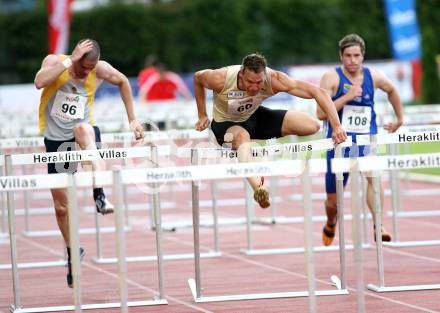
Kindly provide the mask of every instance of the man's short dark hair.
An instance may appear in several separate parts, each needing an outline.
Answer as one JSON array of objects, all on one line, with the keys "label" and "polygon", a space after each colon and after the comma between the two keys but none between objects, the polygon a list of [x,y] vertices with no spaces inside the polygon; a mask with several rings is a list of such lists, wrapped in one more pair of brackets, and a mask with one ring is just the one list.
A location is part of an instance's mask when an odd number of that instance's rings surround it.
[{"label": "man's short dark hair", "polygon": [[339,42],[339,50],[342,55],[344,51],[344,50],[349,47],[355,46],[359,46],[363,56],[365,53],[365,43],[363,39],[359,35],[355,34],[349,34],[342,38]]},{"label": "man's short dark hair", "polygon": [[243,58],[241,68],[250,70],[256,73],[261,73],[259,72],[265,71],[267,64],[266,60],[264,56],[258,53],[254,53],[248,55]]},{"label": "man's short dark hair", "polygon": [[92,61],[97,60],[100,58],[100,47],[97,41],[93,39],[87,38],[83,39],[82,39],[77,43],[79,44],[87,40],[89,40],[93,43],[93,47],[92,50],[84,54],[83,59],[92,60]]}]

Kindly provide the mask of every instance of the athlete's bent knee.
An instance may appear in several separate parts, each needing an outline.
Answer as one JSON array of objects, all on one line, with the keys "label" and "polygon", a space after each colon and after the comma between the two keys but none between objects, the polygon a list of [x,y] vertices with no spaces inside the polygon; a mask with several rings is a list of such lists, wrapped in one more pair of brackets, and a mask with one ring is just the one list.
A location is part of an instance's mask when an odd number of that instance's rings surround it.
[{"label": "athlete's bent knee", "polygon": [[90,136],[94,136],[94,132],[92,127],[89,125],[85,123],[78,123],[74,128],[74,133],[75,137],[77,140],[80,139],[89,138]]},{"label": "athlete's bent knee", "polygon": [[234,142],[233,140],[234,146],[234,148],[237,149],[240,145],[244,143],[252,141],[251,140],[250,136],[247,132],[243,131],[235,135]]},{"label": "athlete's bent knee", "polygon": [[316,133],[320,130],[320,123],[316,119],[312,119],[308,125],[307,124],[307,129],[309,133],[308,135],[312,135]]}]

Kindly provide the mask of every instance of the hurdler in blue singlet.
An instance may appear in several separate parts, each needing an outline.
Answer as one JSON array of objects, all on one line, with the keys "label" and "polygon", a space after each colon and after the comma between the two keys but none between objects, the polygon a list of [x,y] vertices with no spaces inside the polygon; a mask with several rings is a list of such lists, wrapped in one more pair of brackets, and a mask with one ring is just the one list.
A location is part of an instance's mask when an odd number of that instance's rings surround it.
[{"label": "hurdler in blue singlet", "polygon": [[[347,135],[351,136],[354,144],[356,141],[356,134],[377,134],[376,114],[374,108],[374,83],[369,69],[364,67],[363,70],[362,97],[358,97],[346,103],[338,113],[342,125],[347,132]],[[341,67],[337,67],[336,71],[339,77],[339,83],[337,93],[332,99],[334,101],[347,93],[353,84],[344,74]],[[327,158],[326,193],[336,193],[336,188],[335,175],[331,173],[330,161],[334,156],[334,150],[327,151]],[[355,145],[351,148],[346,148],[344,152],[344,157],[354,157],[363,156],[368,153],[366,146],[359,146]],[[327,119],[324,123],[324,127],[326,138],[331,138],[333,130]],[[344,174],[344,186],[347,184],[348,174]]]}]

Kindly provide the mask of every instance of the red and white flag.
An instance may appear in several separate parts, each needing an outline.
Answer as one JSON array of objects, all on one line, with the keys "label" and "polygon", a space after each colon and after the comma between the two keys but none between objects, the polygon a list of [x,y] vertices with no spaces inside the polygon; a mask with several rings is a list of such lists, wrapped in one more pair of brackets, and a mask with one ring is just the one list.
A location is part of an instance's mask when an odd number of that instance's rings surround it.
[{"label": "red and white flag", "polygon": [[49,54],[63,54],[67,53],[69,36],[70,25],[71,11],[71,7],[73,0],[49,0],[48,3],[49,44]]}]

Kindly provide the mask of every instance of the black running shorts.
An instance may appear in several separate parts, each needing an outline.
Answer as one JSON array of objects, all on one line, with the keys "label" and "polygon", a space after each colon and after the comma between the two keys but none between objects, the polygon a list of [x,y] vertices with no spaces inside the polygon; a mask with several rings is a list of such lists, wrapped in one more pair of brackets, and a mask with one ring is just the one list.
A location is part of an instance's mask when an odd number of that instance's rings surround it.
[{"label": "black running shorts", "polygon": [[240,126],[247,130],[251,139],[265,139],[278,138],[282,136],[281,129],[282,131],[282,124],[287,110],[276,109],[270,109],[260,105],[257,110],[249,117],[249,119],[243,122],[226,121],[222,122],[217,122],[213,120],[210,126],[216,138],[217,141],[221,146],[224,142],[224,135],[229,128],[236,125]]},{"label": "black running shorts", "polygon": [[[63,141],[57,141],[44,138],[44,143],[46,148],[46,152],[75,151],[75,138]],[[77,170],[78,162],[67,162],[63,163],[48,163],[48,174],[61,173],[75,173]],[[95,139],[98,149],[101,145],[101,136],[99,128],[97,126],[93,126],[95,134]]]}]

